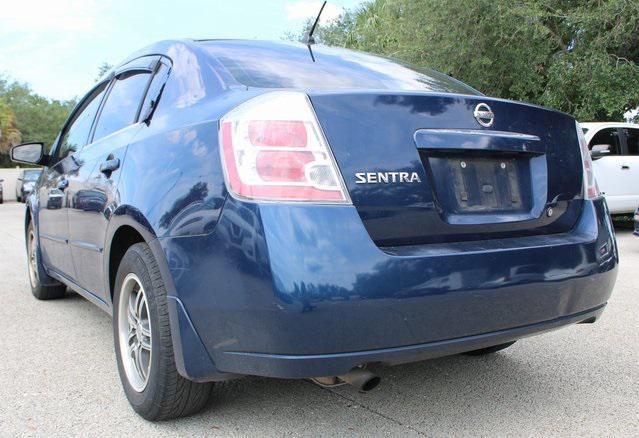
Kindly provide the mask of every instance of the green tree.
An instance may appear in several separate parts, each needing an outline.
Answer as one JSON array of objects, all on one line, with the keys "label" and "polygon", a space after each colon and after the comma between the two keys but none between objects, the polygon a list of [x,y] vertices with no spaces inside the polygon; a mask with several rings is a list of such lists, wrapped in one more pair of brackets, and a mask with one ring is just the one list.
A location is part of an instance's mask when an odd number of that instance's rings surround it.
[{"label": "green tree", "polygon": [[113,68],[113,65],[107,62],[103,62],[98,68],[98,74],[95,79],[95,82],[99,81],[103,76]]},{"label": "green tree", "polygon": [[[13,114],[13,122],[21,137],[21,141],[42,141],[48,147],[52,144],[71,110],[76,104],[75,100],[62,101],[48,99],[33,92],[28,85],[15,82],[10,83],[5,79],[0,78],[0,98]],[[6,150],[0,149],[0,154],[6,154]],[[2,161],[6,164],[6,157]]]},{"label": "green tree", "polygon": [[622,120],[625,112],[639,105],[639,1],[624,0],[373,0],[345,14],[337,21],[316,30],[317,40],[327,44],[358,49],[393,57],[439,70],[465,82],[489,95],[526,101],[553,107],[572,114],[580,120]]},{"label": "green tree", "polygon": [[17,127],[14,114],[4,100],[0,98],[0,165],[5,164],[8,162],[7,156],[10,148],[20,142],[21,136],[20,132]]},{"label": "green tree", "polygon": [[[42,141],[48,149],[57,136],[70,112],[75,106],[78,100],[74,99],[64,101],[45,98],[32,91],[28,85],[14,81],[10,81],[4,77],[0,76],[0,133],[0,167],[12,166],[8,157],[8,151],[11,146],[21,141]],[[113,67],[105,62],[99,66],[97,81]]]}]

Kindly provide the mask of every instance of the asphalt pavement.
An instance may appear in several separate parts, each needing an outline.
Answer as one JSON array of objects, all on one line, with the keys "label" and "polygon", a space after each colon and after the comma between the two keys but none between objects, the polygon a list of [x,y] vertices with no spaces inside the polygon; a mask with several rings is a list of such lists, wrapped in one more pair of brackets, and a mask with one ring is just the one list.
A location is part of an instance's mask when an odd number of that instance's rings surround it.
[{"label": "asphalt pavement", "polygon": [[284,380],[250,377],[217,385],[207,410],[193,417],[155,424],[143,420],[131,410],[120,385],[115,362],[110,316],[73,292],[58,301],[41,302],[33,298],[29,290],[23,234],[24,205],[0,204],[0,436],[313,436],[639,436],[639,239],[628,230],[617,230],[621,262],[616,288],[602,319],[598,323],[577,325],[521,341],[505,351],[486,357],[455,356],[402,366],[373,368],[383,378],[379,388],[362,395],[347,386],[329,390],[302,380]]}]

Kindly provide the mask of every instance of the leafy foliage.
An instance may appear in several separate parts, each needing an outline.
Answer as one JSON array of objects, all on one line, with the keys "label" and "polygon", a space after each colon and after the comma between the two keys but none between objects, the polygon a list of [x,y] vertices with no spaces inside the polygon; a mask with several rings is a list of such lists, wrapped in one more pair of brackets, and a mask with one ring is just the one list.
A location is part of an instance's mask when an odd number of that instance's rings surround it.
[{"label": "leafy foliage", "polygon": [[0,154],[7,154],[11,146],[20,143],[21,135],[16,125],[16,122],[14,114],[4,100],[0,99]]},{"label": "leafy foliage", "polygon": [[97,82],[108,72],[113,68],[113,65],[107,62],[103,62],[98,68],[98,73],[95,79],[95,82]]},{"label": "leafy foliage", "polygon": [[427,66],[448,74],[467,83],[488,95],[525,101],[553,107],[572,114],[580,120],[622,120],[625,112],[639,105],[639,2],[625,0],[373,0],[345,14],[330,25],[316,30],[316,39],[326,44],[352,48],[398,58],[413,64]]},{"label": "leafy foliage", "polygon": [[42,141],[48,147],[52,144],[68,115],[77,102],[73,100],[63,101],[47,99],[33,92],[28,85],[15,82],[9,83],[6,79],[0,78],[0,103],[0,114],[6,112],[10,114],[7,119],[13,133],[11,139],[7,138],[7,144],[0,138],[0,166],[6,166],[10,165],[6,154],[11,146],[21,141]]}]

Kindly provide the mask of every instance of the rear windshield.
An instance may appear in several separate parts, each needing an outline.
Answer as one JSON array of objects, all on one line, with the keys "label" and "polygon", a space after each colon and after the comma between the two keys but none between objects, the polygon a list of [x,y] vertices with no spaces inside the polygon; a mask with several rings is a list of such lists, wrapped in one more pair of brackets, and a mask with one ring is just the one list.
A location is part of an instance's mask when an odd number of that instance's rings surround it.
[{"label": "rear windshield", "polygon": [[274,43],[255,41],[207,41],[202,43],[206,50],[216,58],[228,71],[236,81],[248,87],[265,88],[338,89],[371,89],[403,91],[422,91],[445,92],[476,95],[481,93],[469,86],[434,70],[409,66],[390,59],[370,55],[360,52],[316,45],[312,46],[312,58],[307,45],[287,43]]}]

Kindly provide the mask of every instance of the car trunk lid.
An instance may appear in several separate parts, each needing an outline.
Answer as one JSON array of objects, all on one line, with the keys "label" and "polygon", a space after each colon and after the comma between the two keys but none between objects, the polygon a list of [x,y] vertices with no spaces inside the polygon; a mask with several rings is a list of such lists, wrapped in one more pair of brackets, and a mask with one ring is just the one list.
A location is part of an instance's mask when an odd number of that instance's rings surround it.
[{"label": "car trunk lid", "polygon": [[[373,240],[380,246],[385,246],[512,237],[565,232],[575,224],[581,210],[582,184],[582,166],[574,119],[565,114],[526,104],[477,96],[430,93],[350,92],[318,92],[309,94],[317,116],[337,161],[354,204]],[[491,123],[486,108],[493,114]]]}]

